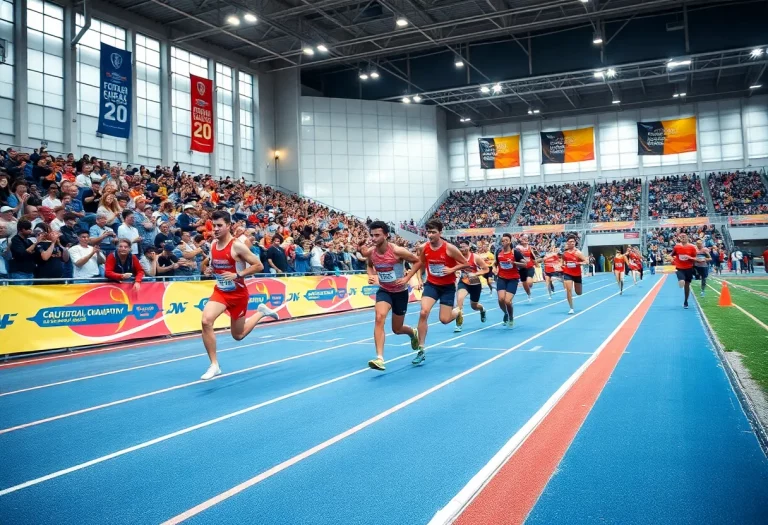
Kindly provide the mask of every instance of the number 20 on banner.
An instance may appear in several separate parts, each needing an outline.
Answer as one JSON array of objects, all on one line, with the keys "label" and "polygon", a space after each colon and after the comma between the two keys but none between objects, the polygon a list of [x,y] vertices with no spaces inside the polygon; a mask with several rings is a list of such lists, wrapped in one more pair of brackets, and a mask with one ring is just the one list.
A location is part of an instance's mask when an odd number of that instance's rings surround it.
[{"label": "number 20 on banner", "polygon": [[208,123],[194,122],[194,126],[193,135],[194,138],[201,138],[207,141],[211,140],[212,136],[212,126]]},{"label": "number 20 on banner", "polygon": [[105,120],[116,121],[122,123],[127,122],[128,118],[128,111],[125,105],[117,105],[112,102],[106,102],[105,105],[106,112],[104,115]]}]

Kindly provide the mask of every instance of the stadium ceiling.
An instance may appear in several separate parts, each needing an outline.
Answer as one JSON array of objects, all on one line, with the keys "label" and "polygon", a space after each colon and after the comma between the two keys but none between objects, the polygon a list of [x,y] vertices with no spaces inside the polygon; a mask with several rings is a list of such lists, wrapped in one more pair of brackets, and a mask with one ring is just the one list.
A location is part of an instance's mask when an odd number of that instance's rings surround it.
[{"label": "stadium ceiling", "polygon": [[[356,79],[357,72],[376,69],[399,84],[397,89],[367,91],[364,97],[397,100],[405,91],[422,96],[422,103],[438,103],[453,117],[450,126],[459,125],[459,118],[471,118],[470,123],[482,123],[528,117],[528,111],[539,110],[542,117],[594,110],[671,102],[675,93],[690,101],[728,95],[741,96],[750,93],[749,86],[761,80],[768,53],[756,58],[746,49],[684,56],[691,59],[691,65],[668,69],[667,59],[614,65],[617,75],[613,78],[595,79],[594,69],[536,77],[530,35],[552,34],[579,28],[605,38],[604,47],[632,21],[662,14],[675,20],[666,26],[685,34],[685,52],[690,51],[688,44],[689,11],[740,4],[759,5],[753,0],[334,0],[84,0],[98,3],[105,8],[147,19],[166,27],[175,44],[190,43],[197,47],[209,45],[227,51],[265,72],[299,68],[307,75],[346,71]],[[432,53],[447,53],[465,65],[466,80],[458,74],[445,90],[425,90],[411,74],[409,61],[415,56],[428,56]],[[528,57],[528,72],[513,73],[483,70],[468,55],[468,45],[496,40],[511,42]],[[500,82],[502,93],[480,93],[483,82],[492,87],[496,79],[515,77],[519,79]],[[358,96],[356,90],[352,94],[329,93],[333,96]]]}]

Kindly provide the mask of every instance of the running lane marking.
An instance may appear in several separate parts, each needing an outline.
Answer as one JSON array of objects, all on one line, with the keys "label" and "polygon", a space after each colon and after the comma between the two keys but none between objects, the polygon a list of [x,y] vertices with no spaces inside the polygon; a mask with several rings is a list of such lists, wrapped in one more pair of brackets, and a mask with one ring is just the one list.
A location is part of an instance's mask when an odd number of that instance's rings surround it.
[{"label": "running lane marking", "polygon": [[[765,330],[768,331],[768,326],[759,319],[732,301],[732,305],[740,311],[751,319]],[[706,285],[720,296],[721,292],[716,289],[709,284]]]},{"label": "running lane marking", "polygon": [[586,361],[512,437],[445,507],[436,513],[428,525],[442,525],[453,523],[460,525],[479,525],[489,523],[496,525],[516,525],[524,523],[595,403],[666,279],[665,274]]},{"label": "running lane marking", "polygon": [[381,420],[403,409],[490,364],[580,316],[614,297],[619,296],[617,291],[582,311],[567,317],[563,320],[494,356],[485,361],[466,370],[388,409],[365,421],[305,451],[229,489],[166,521],[161,525],[175,525],[187,520],[269,478],[376,423]]},{"label": "running lane marking", "polygon": [[[0,490],[0,497],[83,469],[168,440],[188,433],[279,402],[362,373],[370,372],[371,368],[367,367],[308,387],[260,403],[180,430],[88,461],[52,473],[5,489]],[[429,347],[434,348],[448,342],[468,336],[501,325],[497,323],[472,331],[463,333],[459,335],[434,344]],[[523,317],[566,301],[565,299],[530,311],[518,316]],[[568,317],[566,321],[574,318],[618,294],[614,294],[574,316]],[[410,352],[385,362],[390,363],[414,354],[416,352]],[[584,293],[581,297],[612,285],[612,283],[603,286]],[[29,423],[24,426],[31,426]]]}]

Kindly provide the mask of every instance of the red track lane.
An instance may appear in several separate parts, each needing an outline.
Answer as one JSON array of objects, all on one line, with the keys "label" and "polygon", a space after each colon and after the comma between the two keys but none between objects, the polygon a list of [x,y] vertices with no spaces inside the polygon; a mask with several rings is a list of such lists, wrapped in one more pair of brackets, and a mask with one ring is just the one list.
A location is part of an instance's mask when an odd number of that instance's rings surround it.
[{"label": "red track lane", "polygon": [[555,406],[455,521],[456,525],[521,525],[530,513],[595,403],[666,279],[666,274],[656,287],[609,342],[600,354]]}]

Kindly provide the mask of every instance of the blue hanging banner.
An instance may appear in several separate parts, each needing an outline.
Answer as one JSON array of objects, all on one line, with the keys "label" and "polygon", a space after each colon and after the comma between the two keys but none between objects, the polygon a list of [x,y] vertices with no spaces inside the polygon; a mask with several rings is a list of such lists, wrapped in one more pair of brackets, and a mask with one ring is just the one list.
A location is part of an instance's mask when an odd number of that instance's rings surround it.
[{"label": "blue hanging banner", "polygon": [[100,75],[100,102],[98,132],[102,134],[126,139],[130,136],[131,122],[132,76],[132,67],[131,52],[122,50],[101,42]]}]

